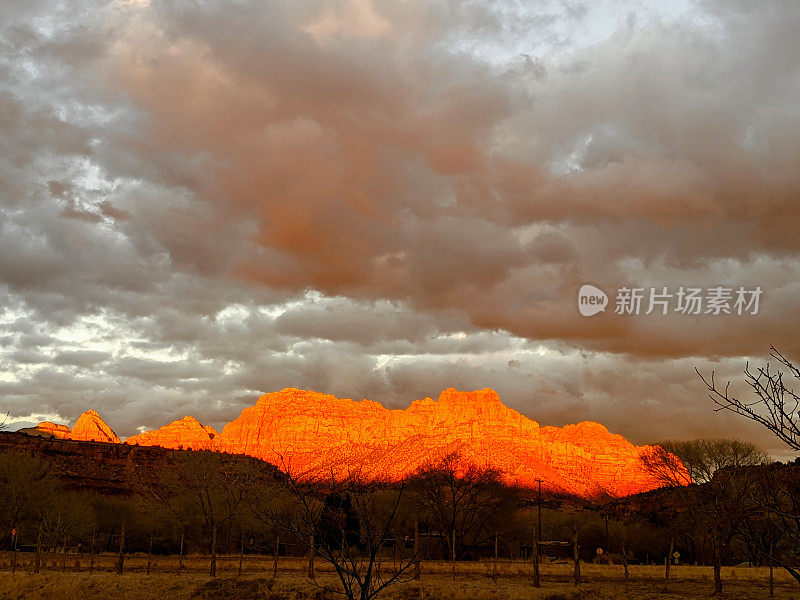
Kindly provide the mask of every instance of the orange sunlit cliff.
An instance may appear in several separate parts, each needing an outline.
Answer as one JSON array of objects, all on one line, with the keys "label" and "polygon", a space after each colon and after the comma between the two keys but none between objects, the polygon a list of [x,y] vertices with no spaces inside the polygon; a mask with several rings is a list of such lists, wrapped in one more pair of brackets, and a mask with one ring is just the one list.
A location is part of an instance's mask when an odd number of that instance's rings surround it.
[{"label": "orange sunlit cliff", "polygon": [[[289,388],[261,396],[255,406],[244,409],[238,418],[226,425],[219,434],[189,416],[159,428],[127,439],[125,443],[188,449],[210,449],[253,456],[293,471],[324,475],[333,468],[340,473],[357,468],[368,477],[399,479],[417,470],[421,465],[451,452],[459,452],[464,459],[501,469],[507,481],[532,488],[540,477],[545,490],[592,498],[605,495],[619,497],[660,487],[659,482],[642,468],[638,456],[651,447],[638,447],[596,423],[587,422],[561,427],[540,427],[538,423],[505,406],[491,389],[462,393],[451,388],[442,392],[437,401],[430,398],[414,401],[406,410],[390,410],[371,400],[354,401],[316,392]],[[35,428],[39,434],[63,438],[115,442],[120,440],[93,410],[81,416],[73,430],[46,422]]]}]

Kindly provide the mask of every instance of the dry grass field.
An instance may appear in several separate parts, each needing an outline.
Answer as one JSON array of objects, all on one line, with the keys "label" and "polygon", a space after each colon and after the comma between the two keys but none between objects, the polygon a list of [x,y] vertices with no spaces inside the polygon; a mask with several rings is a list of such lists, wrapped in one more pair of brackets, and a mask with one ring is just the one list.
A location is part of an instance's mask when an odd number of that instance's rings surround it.
[{"label": "dry grass field", "polygon": [[[324,600],[341,596],[322,590],[318,585],[335,586],[335,578],[325,566],[317,561],[317,585],[305,576],[305,559],[281,558],[277,580],[271,581],[272,561],[269,557],[244,557],[242,576],[238,575],[239,557],[222,557],[218,564],[218,576],[213,580],[206,575],[207,559],[196,557],[184,559],[184,570],[179,574],[177,557],[153,557],[150,576],[145,573],[146,556],[126,556],[126,572],[120,576],[112,572],[115,559],[112,555],[96,556],[92,573],[88,557],[48,555],[39,574],[32,574],[32,555],[20,555],[16,574],[10,573],[11,557],[7,554],[0,556],[0,599],[37,600],[41,599],[98,600],[180,600],[191,599],[220,600]],[[381,597],[390,600],[668,600],[709,598],[713,589],[710,567],[672,566],[670,586],[665,589],[662,566],[630,566],[630,581],[625,585],[621,566],[582,564],[582,583],[579,589],[572,584],[572,564],[544,564],[541,569],[543,585],[539,590],[532,587],[532,567],[529,563],[500,561],[494,578],[495,565],[490,562],[459,563],[453,580],[450,563],[424,561],[421,581],[398,584],[388,589]],[[760,600],[768,598],[768,569],[724,567],[725,598],[740,600]],[[800,600],[800,588],[784,571],[775,569],[775,598]]]}]

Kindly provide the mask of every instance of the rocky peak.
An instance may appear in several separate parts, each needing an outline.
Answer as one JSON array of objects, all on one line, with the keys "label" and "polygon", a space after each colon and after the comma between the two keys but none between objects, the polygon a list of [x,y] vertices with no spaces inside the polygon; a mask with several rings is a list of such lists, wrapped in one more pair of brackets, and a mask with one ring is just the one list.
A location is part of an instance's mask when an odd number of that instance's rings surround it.
[{"label": "rocky peak", "polygon": [[212,438],[218,433],[209,426],[204,426],[192,416],[186,416],[154,431],[149,431],[127,439],[125,443],[130,445],[151,446],[159,446],[167,448],[177,448],[198,450],[212,448]]},{"label": "rocky peak", "polygon": [[67,439],[86,441],[92,441],[116,443],[120,443],[120,440],[111,428],[106,424],[95,410],[89,410],[81,415],[67,437]]},{"label": "rocky peak", "polygon": [[438,401],[442,406],[466,406],[478,408],[483,407],[495,407],[504,406],[501,401],[497,392],[488,388],[472,391],[459,391],[451,387],[441,392]]}]

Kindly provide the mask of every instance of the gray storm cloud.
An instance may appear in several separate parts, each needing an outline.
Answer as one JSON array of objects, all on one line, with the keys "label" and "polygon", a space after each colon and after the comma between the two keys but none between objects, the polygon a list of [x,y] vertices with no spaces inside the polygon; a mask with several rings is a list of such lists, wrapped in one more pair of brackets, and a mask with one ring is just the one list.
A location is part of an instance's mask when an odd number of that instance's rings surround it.
[{"label": "gray storm cloud", "polygon": [[[692,368],[697,365],[735,378],[747,358],[763,356],[771,342],[800,358],[796,332],[800,286],[797,230],[800,192],[799,7],[794,3],[702,2],[680,7],[632,3],[628,5],[533,3],[528,5],[351,1],[278,3],[7,3],[0,11],[0,392],[14,418],[51,414],[69,421],[91,405],[125,436],[190,413],[214,425],[232,418],[259,393],[291,385],[400,405],[449,387],[495,387],[507,403],[545,424],[595,419],[640,442],[667,436],[731,433],[768,441],[746,424],[714,415]],[[574,295],[586,281],[609,291],[627,286],[762,286],[762,309],[757,316],[580,317]]]}]

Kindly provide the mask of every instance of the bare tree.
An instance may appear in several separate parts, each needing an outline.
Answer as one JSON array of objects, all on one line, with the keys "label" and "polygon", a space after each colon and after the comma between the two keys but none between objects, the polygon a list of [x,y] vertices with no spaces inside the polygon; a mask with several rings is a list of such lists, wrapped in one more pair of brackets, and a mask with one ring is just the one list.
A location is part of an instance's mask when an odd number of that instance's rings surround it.
[{"label": "bare tree", "polygon": [[412,480],[415,501],[431,523],[445,540],[450,557],[454,560],[460,553],[458,538],[462,539],[460,547],[478,543],[484,537],[497,530],[498,524],[503,516],[508,516],[519,504],[514,490],[503,485],[500,471],[494,468],[477,465],[457,453],[451,453],[441,458],[430,462],[421,467]]},{"label": "bare tree", "polygon": [[640,461],[643,467],[667,486],[677,486],[709,482],[717,471],[724,468],[748,466],[770,462],[772,458],[756,444],[735,439],[709,438],[702,438],[691,440],[664,440],[640,455]]},{"label": "bare tree", "polygon": [[95,514],[91,507],[87,505],[79,493],[68,493],[58,490],[40,503],[37,512],[37,519],[39,523],[43,541],[46,546],[60,548],[65,554],[69,545],[76,545],[87,540],[97,526]]},{"label": "bare tree", "polygon": [[[784,380],[800,382],[800,369],[774,347],[770,345],[770,357],[787,370],[772,369],[768,363],[753,370],[748,362],[744,371],[745,381],[753,393],[752,399],[742,399],[730,393],[730,381],[722,388],[717,385],[713,370],[708,378],[696,369],[718,411],[725,410],[759,423],[793,450],[800,450],[800,398]],[[778,466],[762,469],[755,485],[748,486],[748,501],[755,506],[759,515],[768,515],[773,526],[779,529],[782,537],[795,542],[795,550],[800,539],[800,493],[797,468]],[[780,557],[777,552],[770,551],[767,557],[781,566],[800,583],[800,573],[793,563],[790,556]]]},{"label": "bare tree", "polygon": [[[286,474],[284,491],[282,500],[271,494],[267,501],[254,507],[257,518],[274,523],[310,552],[331,566],[342,589],[320,586],[331,592],[342,594],[347,600],[372,600],[390,585],[411,580],[416,554],[402,550],[398,552],[388,550],[402,537],[398,527],[398,510],[405,495],[405,484],[366,481],[358,470],[348,472],[339,477],[333,473],[324,481],[312,480],[284,466]],[[310,571],[310,575],[317,584],[316,575]]]},{"label": "bare tree", "polygon": [[692,484],[693,480],[684,464],[677,455],[667,450],[659,444],[651,447],[641,452],[639,456],[639,460],[644,470],[653,476],[665,487],[678,487]]},{"label": "bare tree", "polygon": [[178,522],[184,523],[192,519],[199,519],[203,527],[209,546],[211,558],[209,572],[212,577],[216,575],[216,562],[219,530],[244,515],[248,506],[246,497],[256,482],[272,474],[271,467],[254,460],[234,460],[229,456],[208,451],[177,453],[173,462],[153,472],[142,473],[139,478],[141,494],[147,499],[167,509]]},{"label": "bare tree", "polygon": [[800,583],[800,570],[796,566],[798,548],[800,548],[800,467],[775,464],[753,472],[750,479],[749,494],[749,501],[758,511],[758,518],[742,527],[742,536],[750,547],[760,552],[762,557],[782,567],[796,580]]},{"label": "bare tree", "polygon": [[[10,451],[0,454],[0,524],[3,532],[9,532],[13,529],[18,529],[24,521],[35,518],[39,513],[39,507],[58,490],[59,486],[48,465],[37,457],[23,452]],[[4,544],[8,538],[4,533],[2,539]]]},{"label": "bare tree", "polygon": [[[759,367],[753,370],[748,362],[744,371],[745,381],[754,393],[754,398],[747,400],[731,395],[729,391],[730,381],[722,388],[718,387],[713,370],[708,378],[695,369],[708,391],[709,396],[719,408],[715,410],[726,410],[747,418],[761,424],[792,449],[800,450],[800,397],[784,381],[785,373],[778,368],[773,370],[768,362],[764,367]],[[800,369],[774,347],[770,345],[770,356],[788,370],[789,379],[800,384]]]},{"label": "bare tree", "polygon": [[724,557],[729,554],[732,541],[744,522],[751,518],[756,508],[749,502],[750,486],[746,471],[740,468],[731,468],[719,472],[704,486],[700,488],[700,502],[695,513],[703,523],[711,539],[713,552],[714,595],[721,595],[723,585],[721,575],[721,568]]}]

